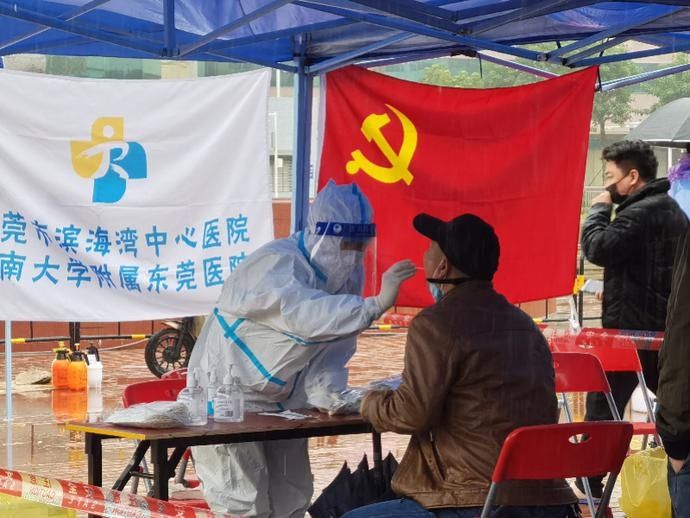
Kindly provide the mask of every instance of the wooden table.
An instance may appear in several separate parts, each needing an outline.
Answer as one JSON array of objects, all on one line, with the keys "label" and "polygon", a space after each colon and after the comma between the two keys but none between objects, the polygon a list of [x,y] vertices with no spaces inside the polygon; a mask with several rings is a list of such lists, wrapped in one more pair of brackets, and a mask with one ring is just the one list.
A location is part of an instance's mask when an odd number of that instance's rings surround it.
[{"label": "wooden table", "polygon": [[[375,478],[379,484],[382,479],[382,456],[380,435],[374,431],[372,426],[359,415],[333,416],[314,411],[300,411],[303,415],[309,415],[308,419],[290,421],[279,417],[265,416],[250,413],[245,416],[245,421],[241,423],[216,423],[212,420],[206,425],[160,430],[126,427],[102,423],[85,423],[79,422],[68,424],[67,429],[85,433],[85,449],[88,459],[88,483],[95,486],[102,486],[102,440],[117,438],[135,439],[139,443],[128,465],[113,486],[114,490],[122,490],[130,479],[132,471],[138,468],[150,448],[153,467],[153,497],[164,500],[168,499],[168,483],[187,448],[194,446],[304,438],[313,437],[372,433]],[[172,455],[167,453],[172,449]]]}]

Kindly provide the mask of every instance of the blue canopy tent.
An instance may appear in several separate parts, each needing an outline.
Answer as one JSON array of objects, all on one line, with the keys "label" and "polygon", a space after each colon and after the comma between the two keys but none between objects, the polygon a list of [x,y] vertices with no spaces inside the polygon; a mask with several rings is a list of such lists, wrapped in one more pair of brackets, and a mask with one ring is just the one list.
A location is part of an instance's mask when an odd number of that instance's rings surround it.
[{"label": "blue canopy tent", "polygon": [[[0,55],[27,53],[81,56],[99,56],[254,63],[294,73],[297,85],[293,191],[293,228],[303,228],[307,206],[312,85],[314,76],[349,64],[376,65],[459,54],[477,56],[544,76],[548,73],[482,52],[492,51],[519,58],[559,64],[571,68],[690,50],[690,0],[678,1],[598,2],[578,0],[231,0],[208,2],[190,0],[0,0]],[[689,69],[688,64],[601,84],[603,91]],[[606,50],[631,39],[654,45],[651,49],[608,55]],[[544,53],[524,48],[525,43],[557,42],[552,51]]]},{"label": "blue canopy tent", "polygon": [[[196,0],[0,0],[0,56],[24,53],[252,63],[294,73],[296,122],[293,168],[292,224],[295,229],[304,227],[308,202],[311,115],[313,80],[316,75],[350,64],[374,66],[435,57],[459,55],[476,56],[543,76],[553,75],[510,60],[516,58],[559,64],[565,69],[690,50],[690,0],[620,1],[601,2],[581,0],[219,0],[212,2]],[[682,65],[601,84],[602,91],[689,69],[690,65]],[[613,54],[606,51],[631,39],[652,45],[649,49]],[[543,52],[526,49],[525,44],[555,41],[553,51]],[[10,328],[6,322],[8,395],[11,389]],[[509,58],[496,57],[496,51]]]}]

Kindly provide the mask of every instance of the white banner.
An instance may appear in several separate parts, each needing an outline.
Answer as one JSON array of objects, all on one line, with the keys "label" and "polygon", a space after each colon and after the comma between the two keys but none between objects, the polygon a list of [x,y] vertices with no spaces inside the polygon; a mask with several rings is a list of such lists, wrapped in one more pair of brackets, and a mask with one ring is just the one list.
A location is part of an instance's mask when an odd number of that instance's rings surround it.
[{"label": "white banner", "polygon": [[213,307],[225,279],[250,252],[274,237],[268,158],[267,106],[270,72],[266,70],[222,77],[187,80],[87,80],[0,71],[0,319],[58,321],[123,321],[205,314]]}]

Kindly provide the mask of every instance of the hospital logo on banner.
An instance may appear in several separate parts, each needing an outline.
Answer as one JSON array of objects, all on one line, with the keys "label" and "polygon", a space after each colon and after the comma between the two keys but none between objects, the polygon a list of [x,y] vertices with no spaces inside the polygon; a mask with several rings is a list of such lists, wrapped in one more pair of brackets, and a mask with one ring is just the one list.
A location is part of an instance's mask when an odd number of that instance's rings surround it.
[{"label": "hospital logo on banner", "polygon": [[91,139],[86,141],[71,141],[71,154],[73,169],[81,178],[93,180],[93,191],[92,202],[97,203],[116,203],[122,199],[126,191],[128,179],[135,180],[145,179],[147,175],[147,159],[145,150],[140,143],[124,141],[124,117],[101,117],[93,123],[91,131]]}]

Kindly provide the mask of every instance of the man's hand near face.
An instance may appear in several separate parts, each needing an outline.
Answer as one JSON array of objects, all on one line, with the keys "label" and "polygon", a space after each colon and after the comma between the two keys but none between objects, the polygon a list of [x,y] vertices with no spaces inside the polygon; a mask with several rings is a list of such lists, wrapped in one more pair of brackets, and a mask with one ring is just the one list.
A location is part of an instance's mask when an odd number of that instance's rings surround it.
[{"label": "man's hand near face", "polygon": [[613,204],[612,199],[610,193],[606,190],[605,190],[594,198],[592,201],[592,206],[598,203]]}]

